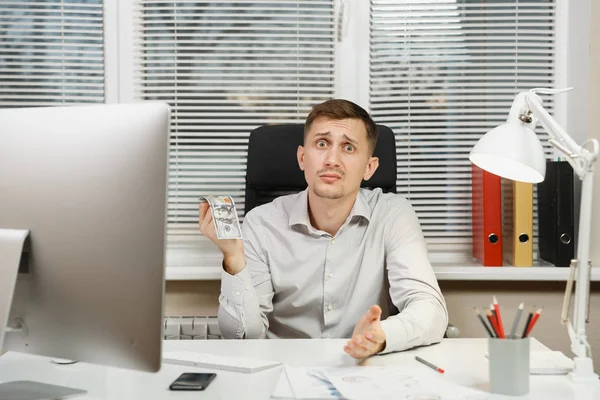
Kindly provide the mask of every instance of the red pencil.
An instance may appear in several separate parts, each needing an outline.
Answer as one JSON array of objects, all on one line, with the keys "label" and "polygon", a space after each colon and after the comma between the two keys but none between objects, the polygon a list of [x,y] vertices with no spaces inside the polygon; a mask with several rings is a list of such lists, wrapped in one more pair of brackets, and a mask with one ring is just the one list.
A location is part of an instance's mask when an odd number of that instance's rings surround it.
[{"label": "red pencil", "polygon": [[495,296],[493,298],[493,303],[498,325],[500,332],[499,331],[500,336],[498,337],[502,338],[505,338],[505,334],[502,320],[499,305]]},{"label": "red pencil", "polygon": [[526,334],[523,337],[523,338],[528,337],[535,324],[539,318],[542,311],[542,308],[539,308],[536,312],[531,320],[527,328]]},{"label": "red pencil", "polygon": [[499,306],[496,298],[494,295],[493,300],[493,304],[494,316],[495,316],[499,335],[498,337],[503,339],[505,338],[505,334],[504,330]]}]

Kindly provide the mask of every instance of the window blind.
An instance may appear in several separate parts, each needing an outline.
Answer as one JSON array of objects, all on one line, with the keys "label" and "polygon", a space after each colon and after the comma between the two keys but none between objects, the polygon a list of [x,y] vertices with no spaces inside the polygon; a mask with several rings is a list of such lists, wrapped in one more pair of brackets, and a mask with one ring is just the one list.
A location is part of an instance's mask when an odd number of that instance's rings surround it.
[{"label": "window blind", "polygon": [[137,99],[166,101],[172,106],[171,148],[169,160],[168,231],[170,241],[190,240],[198,235],[198,198],[204,194],[232,195],[241,217],[244,206],[244,184],[248,136],[253,129],[264,124],[303,122],[312,105],[333,97],[335,84],[334,29],[334,0],[226,1],[171,1],[139,0],[135,10],[137,21]]},{"label": "window blind", "polygon": [[0,107],[14,107],[47,106],[60,104],[99,103],[104,102],[104,50],[103,27],[103,0],[8,0],[0,2]]},{"label": "window blind", "polygon": [[[489,0],[484,2],[468,0],[371,0],[370,41],[370,111],[377,122],[387,125],[395,131],[397,148],[398,191],[409,199],[418,215],[431,252],[462,254],[469,257],[471,253],[471,179],[468,155],[472,147],[484,133],[505,121],[516,93],[536,87],[553,87],[555,74],[555,2],[550,0]],[[545,98],[545,106],[551,113],[553,109],[551,98]],[[539,130],[548,155],[551,151],[544,134]]]}]

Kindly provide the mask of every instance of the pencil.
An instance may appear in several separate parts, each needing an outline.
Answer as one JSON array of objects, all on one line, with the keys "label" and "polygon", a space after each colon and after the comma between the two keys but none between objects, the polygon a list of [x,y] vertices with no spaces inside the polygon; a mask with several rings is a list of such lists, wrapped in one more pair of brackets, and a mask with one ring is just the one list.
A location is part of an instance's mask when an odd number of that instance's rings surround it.
[{"label": "pencil", "polygon": [[496,296],[493,296],[493,303],[496,317],[498,325],[500,336],[500,338],[505,338],[505,334],[502,319],[499,305],[497,301]]},{"label": "pencil", "polygon": [[529,314],[525,324],[522,336],[522,338],[525,338],[527,333],[527,330],[531,321],[533,317],[533,310],[536,308],[532,307],[532,311]]},{"label": "pencil", "polygon": [[531,331],[539,318],[542,311],[542,308],[539,308],[534,315],[524,336],[523,335],[524,338],[528,336]]},{"label": "pencil", "polygon": [[415,359],[420,362],[429,367],[435,370],[440,373],[444,373],[444,370],[429,362],[423,359],[418,356],[415,356]]},{"label": "pencil", "polygon": [[524,308],[524,304],[522,301],[519,306],[514,320],[511,329],[509,336],[509,338],[513,339],[516,338],[516,329],[517,327]]},{"label": "pencil", "polygon": [[490,323],[491,326],[494,333],[494,337],[498,337],[498,334],[497,327],[494,320],[493,316],[490,310],[489,309],[485,309],[485,311],[487,318]]},{"label": "pencil", "polygon": [[474,310],[478,318],[481,322],[487,332],[490,337],[494,338],[495,336],[491,329],[490,328],[485,321],[480,312],[475,306],[474,309]]},{"label": "pencil", "polygon": [[489,309],[492,315],[492,319],[494,323],[494,327],[496,332],[497,337],[500,338],[500,332],[497,317],[496,311],[493,305],[493,303],[490,303]]}]

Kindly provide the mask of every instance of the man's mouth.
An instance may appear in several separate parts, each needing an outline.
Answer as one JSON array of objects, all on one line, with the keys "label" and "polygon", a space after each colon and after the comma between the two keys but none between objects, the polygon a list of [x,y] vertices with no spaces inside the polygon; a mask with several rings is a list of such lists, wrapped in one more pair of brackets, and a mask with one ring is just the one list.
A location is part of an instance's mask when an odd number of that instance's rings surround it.
[{"label": "man's mouth", "polygon": [[331,173],[325,173],[327,174],[323,174],[319,175],[320,179],[324,181],[329,183],[334,182],[342,178],[341,177],[339,174]]}]

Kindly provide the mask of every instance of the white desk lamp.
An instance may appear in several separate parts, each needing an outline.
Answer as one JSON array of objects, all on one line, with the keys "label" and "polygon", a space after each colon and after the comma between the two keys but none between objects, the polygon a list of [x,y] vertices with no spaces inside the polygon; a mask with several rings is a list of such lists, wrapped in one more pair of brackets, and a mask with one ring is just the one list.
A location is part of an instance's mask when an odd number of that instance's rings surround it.
[{"label": "white desk lamp", "polygon": [[[483,136],[472,149],[469,158],[475,165],[496,175],[517,181],[536,183],[543,181],[545,174],[546,160],[543,148],[534,130],[538,122],[543,126],[550,137],[549,143],[563,152],[577,175],[582,181],[580,216],[576,259],[572,260],[562,311],[562,323],[567,325],[572,350],[575,355],[572,379],[579,381],[598,380],[598,376],[594,373],[590,346],[587,340],[586,330],[589,308],[589,293],[591,268],[589,257],[593,188],[593,176],[594,164],[599,152],[599,142],[595,139],[588,140],[580,146],[561,128],[555,120],[543,107],[541,98],[535,93],[555,94],[568,90],[536,89],[518,94],[514,100],[506,123],[493,129]],[[573,280],[577,269],[577,282],[575,292],[575,305],[573,311],[573,324],[568,318]]]}]

